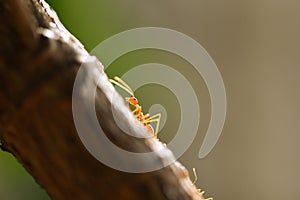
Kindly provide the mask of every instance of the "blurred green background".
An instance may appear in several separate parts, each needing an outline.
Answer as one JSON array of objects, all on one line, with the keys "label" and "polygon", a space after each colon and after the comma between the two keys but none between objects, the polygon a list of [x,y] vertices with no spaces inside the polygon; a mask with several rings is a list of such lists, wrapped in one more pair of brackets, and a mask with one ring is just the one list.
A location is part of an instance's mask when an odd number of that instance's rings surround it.
[{"label": "blurred green background", "polygon": [[[131,28],[150,26],[170,28],[186,34],[198,41],[209,53],[216,63],[222,75],[226,88],[228,104],[225,126],[219,141],[213,150],[205,159],[199,160],[198,153],[210,119],[210,98],[206,87],[201,77],[197,75],[191,66],[179,57],[166,52],[150,50],[132,52],[121,57],[112,64],[107,71],[108,76],[121,75],[136,65],[152,62],[163,63],[172,67],[184,75],[191,83],[198,96],[201,112],[201,122],[198,134],[192,145],[180,159],[190,171],[193,167],[197,168],[199,180],[197,185],[207,191],[207,196],[213,196],[215,200],[255,199],[280,200],[284,199],[293,200],[300,200],[300,159],[298,155],[300,136],[300,94],[299,90],[300,80],[300,11],[300,1],[292,0],[259,0],[249,1],[231,0],[227,1],[215,0],[161,0],[148,1],[142,0],[113,0],[109,1],[93,0],[80,1],[76,0],[52,0],[47,2],[55,9],[63,23],[85,46],[89,52],[99,43],[112,35]],[[0,152],[0,200],[49,199],[45,193],[23,169],[14,158],[6,153]],[[162,104],[168,112],[167,121],[159,137],[166,142],[172,138],[179,120],[180,110],[176,97],[166,88],[157,85],[140,87],[136,93],[145,112],[154,103]]]}]

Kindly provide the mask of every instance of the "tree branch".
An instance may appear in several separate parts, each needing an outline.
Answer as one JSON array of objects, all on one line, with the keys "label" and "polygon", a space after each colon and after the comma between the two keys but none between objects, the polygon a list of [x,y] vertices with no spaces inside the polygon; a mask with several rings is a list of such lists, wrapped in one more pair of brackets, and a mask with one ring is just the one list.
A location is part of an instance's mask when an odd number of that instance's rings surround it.
[{"label": "tree branch", "polygon": [[[24,167],[47,192],[54,199],[110,199],[136,200],[145,199],[162,199],[173,200],[204,199],[203,196],[191,182],[187,170],[177,162],[154,172],[133,174],[118,171],[104,165],[93,157],[86,149],[79,138],[74,123],[72,113],[72,91],[77,71],[81,65],[87,69],[94,68],[99,72],[99,80],[97,84],[96,103],[96,110],[99,121],[108,138],[117,145],[133,152],[144,152],[155,151],[155,157],[140,165],[151,163],[162,163],[174,159],[170,151],[155,138],[141,139],[125,134],[117,125],[112,114],[111,107],[115,107],[115,114],[134,136],[144,136],[148,133],[131,115],[127,115],[129,111],[106,77],[100,62],[96,61],[91,64],[86,63],[90,57],[79,41],[66,30],[58,19],[54,11],[42,0],[0,0],[0,83],[1,87],[0,96],[0,139],[2,144],[1,148],[13,154]],[[121,163],[126,162],[126,158],[106,151],[106,145],[99,140],[101,150]],[[93,82],[92,77],[87,76],[83,79]],[[84,93],[80,93],[82,99],[87,98]],[[112,102],[110,96],[116,96]],[[85,89],[84,81],[81,88]]]}]

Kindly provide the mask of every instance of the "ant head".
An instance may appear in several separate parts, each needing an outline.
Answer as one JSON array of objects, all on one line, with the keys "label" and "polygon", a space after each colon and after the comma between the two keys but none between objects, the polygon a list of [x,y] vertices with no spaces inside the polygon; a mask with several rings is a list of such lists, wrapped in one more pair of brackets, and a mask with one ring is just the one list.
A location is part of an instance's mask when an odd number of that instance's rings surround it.
[{"label": "ant head", "polygon": [[134,106],[137,105],[138,105],[138,101],[136,97],[129,97],[131,98],[126,98],[126,99],[130,104]]}]

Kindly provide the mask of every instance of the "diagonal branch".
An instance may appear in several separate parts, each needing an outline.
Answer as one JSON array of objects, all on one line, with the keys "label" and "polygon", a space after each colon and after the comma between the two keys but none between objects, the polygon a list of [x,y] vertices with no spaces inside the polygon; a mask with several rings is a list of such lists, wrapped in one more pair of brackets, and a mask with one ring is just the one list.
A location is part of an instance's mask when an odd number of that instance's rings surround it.
[{"label": "diagonal branch", "polygon": [[[204,199],[202,195],[190,181],[187,171],[180,163],[176,162],[157,171],[145,173],[127,173],[115,170],[101,163],[90,154],[80,140],[74,124],[72,112],[72,92],[76,74],[81,66],[87,70],[97,70],[99,80],[98,84],[88,72],[79,83],[82,90],[78,95],[84,100],[89,98],[85,93],[88,89],[86,83],[94,81],[97,88],[95,104],[98,118],[102,128],[110,141],[124,149],[134,152],[154,152],[154,156],[141,162],[140,165],[153,164],[162,164],[174,159],[172,153],[155,138],[141,139],[125,134],[115,122],[111,107],[115,108],[113,113],[120,123],[127,127],[131,135],[142,136],[147,134],[146,130],[130,115],[127,108],[110,83],[105,74],[101,63],[90,57],[79,41],[66,30],[58,19],[54,11],[42,0],[0,0],[0,111],[0,138],[3,149],[13,154],[26,169],[53,199],[110,199],[136,200],[145,199],[162,199],[175,200]],[[122,164],[129,161],[121,155],[108,151],[103,141],[99,140],[99,149]],[[115,97],[113,102],[111,96]]]}]

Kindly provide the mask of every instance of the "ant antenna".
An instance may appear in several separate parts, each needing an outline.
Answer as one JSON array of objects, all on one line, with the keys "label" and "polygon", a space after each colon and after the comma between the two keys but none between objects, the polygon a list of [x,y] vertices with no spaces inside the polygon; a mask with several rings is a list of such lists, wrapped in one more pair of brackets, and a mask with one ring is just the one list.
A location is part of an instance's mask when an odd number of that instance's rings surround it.
[{"label": "ant antenna", "polygon": [[116,77],[113,78],[116,80],[110,79],[110,83],[111,82],[118,86],[124,90],[132,96],[134,97],[134,94],[132,90],[123,80],[116,76]]},{"label": "ant antenna", "polygon": [[[127,83],[117,76],[115,76],[114,79],[121,84],[127,88],[130,92],[132,94],[134,94],[133,90],[131,88]],[[131,95],[133,96],[135,95]]]},{"label": "ant antenna", "polygon": [[196,170],[197,169],[193,168],[194,180],[192,184],[194,185],[197,181],[198,179],[197,175]]}]

